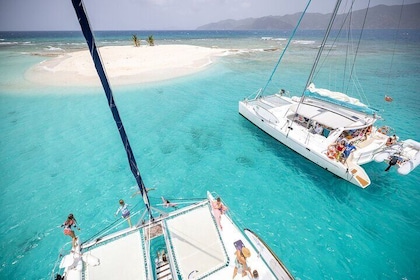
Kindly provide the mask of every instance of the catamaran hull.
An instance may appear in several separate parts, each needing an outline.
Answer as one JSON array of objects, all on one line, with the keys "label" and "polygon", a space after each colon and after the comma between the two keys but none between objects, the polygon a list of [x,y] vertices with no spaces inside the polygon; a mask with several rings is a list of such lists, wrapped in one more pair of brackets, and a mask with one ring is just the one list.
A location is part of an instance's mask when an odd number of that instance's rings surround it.
[{"label": "catamaran hull", "polygon": [[[306,142],[301,138],[306,137],[298,132],[294,132],[293,128],[294,124],[286,119],[275,118],[275,116],[268,116],[267,113],[263,114],[264,110],[259,110],[257,106],[249,105],[247,101],[241,101],[239,104],[239,113],[244,117],[269,135],[296,152],[318,165],[343,179],[352,183],[362,188],[365,188],[370,185],[370,180],[364,169],[357,165],[348,165],[346,166],[334,160],[329,159],[323,151],[317,151],[301,143]],[[292,126],[292,129],[287,128]]]}]

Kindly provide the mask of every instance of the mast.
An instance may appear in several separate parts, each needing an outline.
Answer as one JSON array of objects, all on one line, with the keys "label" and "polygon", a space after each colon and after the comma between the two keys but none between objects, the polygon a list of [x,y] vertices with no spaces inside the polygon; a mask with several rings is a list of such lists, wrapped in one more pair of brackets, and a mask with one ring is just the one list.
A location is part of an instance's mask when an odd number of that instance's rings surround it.
[{"label": "mast", "polygon": [[130,167],[131,171],[134,176],[141,193],[143,200],[149,214],[150,219],[153,218],[150,206],[149,197],[148,197],[146,188],[142,179],[133,153],[123,124],[116,106],[110,85],[98,51],[96,45],[95,41],[87,16],[84,5],[82,0],[71,0],[84,36],[88,45],[96,70],[101,81],[105,94],[107,98],[109,107],[111,111],[125,149]]},{"label": "mast", "polygon": [[309,86],[312,82],[313,77],[317,66],[319,62],[320,58],[325,46],[331,30],[337,14],[340,6],[341,4],[341,0],[337,0],[335,7],[330,20],[325,34],[320,47],[318,53],[316,57],[309,76],[304,90],[302,96],[304,96],[305,91]]}]

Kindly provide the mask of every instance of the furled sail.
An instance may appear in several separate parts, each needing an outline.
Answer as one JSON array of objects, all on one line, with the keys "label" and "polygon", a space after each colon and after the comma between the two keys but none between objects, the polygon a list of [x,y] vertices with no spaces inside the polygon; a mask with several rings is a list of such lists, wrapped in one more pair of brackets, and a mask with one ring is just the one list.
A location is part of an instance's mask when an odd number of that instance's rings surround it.
[{"label": "furled sail", "polygon": [[358,111],[374,115],[377,111],[369,107],[365,104],[361,102],[357,99],[340,92],[336,92],[328,90],[329,89],[316,88],[312,82],[304,92],[304,96],[311,97],[319,99],[342,106]]},{"label": "furled sail", "polygon": [[147,191],[137,166],[135,158],[133,153],[123,124],[116,105],[114,99],[99,53],[97,49],[95,41],[82,0],[72,0],[72,3],[78,18],[78,20],[87,43],[97,72],[108,100],[108,104],[116,124],[125,149],[130,167],[141,193],[144,202],[151,218],[152,218],[149,199],[147,195]]}]

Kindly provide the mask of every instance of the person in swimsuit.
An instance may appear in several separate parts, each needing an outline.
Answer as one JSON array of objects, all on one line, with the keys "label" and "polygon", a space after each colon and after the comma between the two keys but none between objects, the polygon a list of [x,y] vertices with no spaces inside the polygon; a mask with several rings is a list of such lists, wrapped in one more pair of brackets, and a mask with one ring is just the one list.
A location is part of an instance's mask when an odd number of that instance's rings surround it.
[{"label": "person in swimsuit", "polygon": [[218,225],[219,226],[222,231],[223,229],[223,228],[221,224],[221,215],[225,213],[227,211],[227,207],[222,203],[220,197],[219,197],[214,201],[213,201],[212,205],[214,216]]},{"label": "person in swimsuit", "polygon": [[249,249],[245,247],[242,247],[241,250],[236,250],[235,254],[236,254],[235,262],[235,266],[232,279],[234,279],[238,272],[242,274],[242,277],[246,276],[248,271],[252,276],[250,267],[247,264],[246,259],[250,257],[251,254]]},{"label": "person in swimsuit", "polygon": [[356,148],[352,143],[348,143],[345,147],[345,149],[342,154],[342,160],[345,162],[350,155],[352,151],[356,150]]},{"label": "person in swimsuit", "polygon": [[339,161],[341,161],[341,157],[343,152],[344,152],[345,149],[344,140],[341,140],[336,146],[336,159]]},{"label": "person in swimsuit", "polygon": [[164,207],[166,208],[170,207],[174,207],[176,210],[178,206],[176,205],[178,204],[172,203],[167,199],[162,196],[161,199]]},{"label": "person in swimsuit", "polygon": [[129,225],[129,227],[132,227],[131,222],[130,216],[130,212],[128,208],[130,206],[123,201],[125,200],[120,199],[119,202],[120,206],[117,210],[115,214],[115,217],[121,210],[122,218],[126,219]]},{"label": "person in swimsuit", "polygon": [[[72,227],[77,227],[77,222],[73,215],[74,214],[69,214],[67,220],[60,226],[63,227],[64,227],[64,234],[70,236],[72,239],[72,247],[75,247],[77,239],[77,238]],[[77,229],[80,230],[80,228]]]}]

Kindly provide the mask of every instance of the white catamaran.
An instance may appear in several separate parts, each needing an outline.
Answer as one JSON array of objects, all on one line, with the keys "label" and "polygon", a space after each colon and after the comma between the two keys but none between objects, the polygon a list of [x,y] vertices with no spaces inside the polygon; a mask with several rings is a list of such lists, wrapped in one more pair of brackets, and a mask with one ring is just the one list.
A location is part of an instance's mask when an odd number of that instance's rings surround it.
[{"label": "white catamaran", "polygon": [[[177,208],[172,211],[165,211],[151,205],[147,192],[139,171],[122,122],[119,115],[95,42],[82,0],[72,0],[76,14],[106,95],[111,110],[126,151],[131,170],[135,178],[146,209],[136,225],[127,229],[113,232],[111,228],[104,233],[82,242],[79,237],[69,252],[60,255],[50,277],[57,280],[90,279],[131,279],[145,280],[160,279],[211,279],[215,280],[232,279],[234,271],[238,272],[235,279],[294,279],[293,277],[274,253],[258,236],[248,229],[241,230],[232,220],[227,211],[219,223],[220,211],[215,205],[214,196],[207,192],[207,199],[196,201],[182,208]],[[247,275],[242,278],[241,266],[236,260],[238,252],[244,254],[249,270],[243,271]],[[164,205],[172,209],[174,205],[162,198]]]},{"label": "white catamaran", "polygon": [[[368,163],[374,160],[375,155],[387,149],[392,136],[388,136],[391,132],[389,127],[374,127],[375,123],[379,118],[375,110],[362,103],[358,100],[343,93],[314,87],[313,78],[340,6],[342,0],[338,0],[334,10],[305,87],[304,93],[300,96],[289,97],[287,91],[283,90],[276,94],[264,96],[264,90],[260,90],[252,97],[239,102],[239,113],[262,130],[291,149],[325,169],[346,180],[360,187],[365,188],[371,184],[371,180],[361,165]],[[404,164],[411,172],[419,163],[418,154],[405,152],[398,154],[410,155],[404,157],[397,163],[401,168]],[[280,58],[282,57],[299,25],[304,13],[301,17]],[[393,158],[390,152],[388,156],[378,157],[377,161],[389,161]],[[420,146],[417,141],[408,140],[416,143],[415,147]],[[397,136],[391,141],[397,141]],[[407,144],[403,147],[413,146]]]}]

